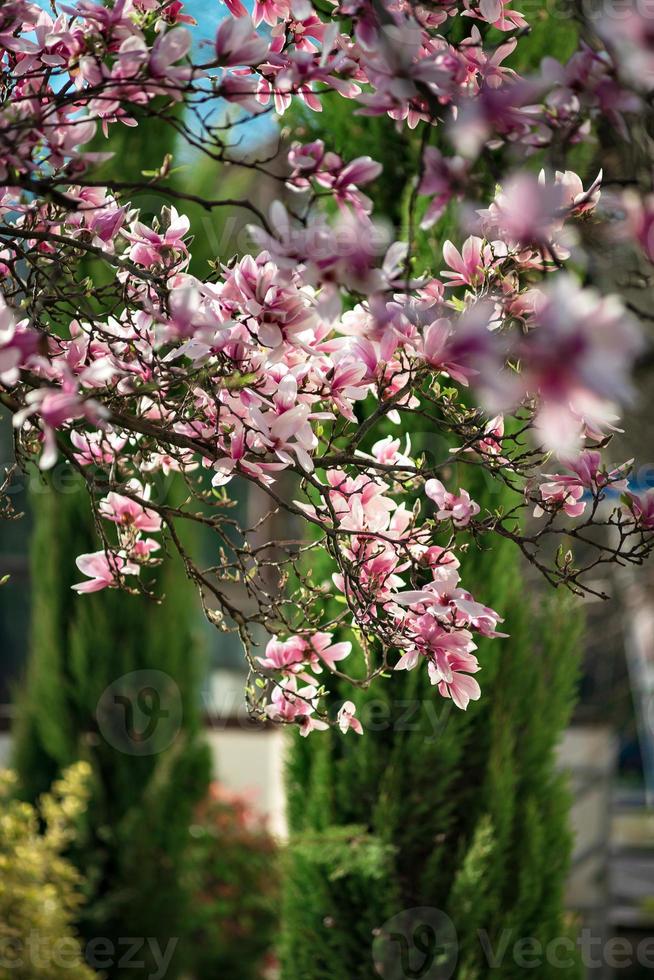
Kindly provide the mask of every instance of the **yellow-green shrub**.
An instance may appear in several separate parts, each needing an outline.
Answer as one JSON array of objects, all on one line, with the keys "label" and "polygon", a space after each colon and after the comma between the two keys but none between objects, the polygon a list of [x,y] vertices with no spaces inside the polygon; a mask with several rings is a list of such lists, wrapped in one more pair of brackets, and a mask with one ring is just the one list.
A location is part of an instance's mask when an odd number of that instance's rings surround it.
[{"label": "yellow-green shrub", "polygon": [[71,926],[80,903],[80,875],[63,855],[75,832],[76,819],[86,805],[86,783],[90,769],[84,762],[69,768],[53,786],[51,792],[41,797],[36,807],[14,798],[17,776],[11,771],[0,772],[0,980],[75,980],[90,980],[97,975],[85,964],[79,940]]}]

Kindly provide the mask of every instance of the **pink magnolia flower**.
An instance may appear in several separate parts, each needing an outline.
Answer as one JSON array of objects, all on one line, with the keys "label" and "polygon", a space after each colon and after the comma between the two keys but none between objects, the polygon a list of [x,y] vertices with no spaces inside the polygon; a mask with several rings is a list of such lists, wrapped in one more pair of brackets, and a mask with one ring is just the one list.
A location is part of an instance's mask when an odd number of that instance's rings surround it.
[{"label": "pink magnolia flower", "polygon": [[627,241],[632,240],[636,241],[649,261],[654,263],[654,194],[642,196],[632,190],[626,190],[622,196],[621,201],[625,211],[625,220],[620,230],[622,235]]},{"label": "pink magnolia flower", "polygon": [[316,709],[317,703],[317,688],[313,685],[307,685],[298,689],[296,677],[292,674],[283,679],[273,690],[270,703],[265,708],[266,715],[273,720],[288,723],[298,722],[300,729],[300,733],[304,738],[313,730],[325,730],[329,727],[327,723],[317,718],[312,717]]},{"label": "pink magnolia flower", "polygon": [[296,0],[292,3],[291,16],[285,22],[276,24],[271,31],[273,42],[271,50],[276,53],[283,52],[289,43],[293,44],[296,50],[301,51],[316,52],[319,48],[319,44],[324,38],[327,27],[315,13],[309,0]]},{"label": "pink magnolia flower", "polygon": [[78,230],[77,235],[86,230],[92,233],[94,237],[94,243],[101,247],[110,245],[124,224],[127,208],[119,206],[114,198],[108,194],[106,188],[84,187],[74,187],[68,192],[68,196],[73,197],[80,202],[78,210],[68,217],[67,223]]},{"label": "pink magnolia flower", "polygon": [[504,417],[500,414],[489,420],[484,427],[482,436],[476,440],[473,446],[465,451],[472,452],[477,451],[482,455],[492,459],[495,458],[498,463],[505,464],[509,461],[502,454],[502,441],[504,437]]},{"label": "pink magnolia flower", "polygon": [[[608,472],[603,465],[600,451],[583,451],[577,458],[564,460],[566,466],[573,471],[573,475],[565,474],[547,475],[550,482],[542,484],[539,490],[542,502],[562,507],[565,513],[571,517],[578,517],[585,511],[586,502],[581,499],[587,489],[596,495],[609,486],[615,491],[621,492],[627,489],[627,481],[624,477],[624,473],[633,461],[631,460]],[[535,505],[534,516],[541,517],[545,510],[539,505]]]},{"label": "pink magnolia flower", "polygon": [[254,406],[250,411],[250,421],[257,430],[264,445],[272,449],[280,460],[288,465],[293,465],[295,456],[301,467],[307,472],[313,471],[313,462],[310,454],[318,447],[318,440],[311,425],[313,419],[334,417],[329,413],[313,413],[307,403],[298,399],[297,381],[293,374],[288,373],[280,382],[272,398],[273,407],[265,412]]},{"label": "pink magnolia flower", "polygon": [[395,543],[368,537],[355,537],[351,548],[345,550],[346,558],[357,568],[354,578],[347,569],[342,573],[334,573],[332,579],[337,589],[348,597],[358,608],[357,617],[360,622],[367,622],[377,605],[393,599],[395,591],[404,584],[402,579],[398,573],[407,567],[407,561],[403,563]]},{"label": "pink magnolia flower", "polygon": [[[162,520],[159,514],[151,509],[144,506],[131,498],[112,491],[100,501],[99,512],[106,519],[120,525],[129,527],[141,532],[154,533],[161,531]],[[147,490],[139,485],[134,484],[132,488],[136,494],[146,499],[148,495]]]},{"label": "pink magnolia flower", "polygon": [[434,581],[438,582],[445,590],[451,590],[455,588],[459,580],[458,570],[461,564],[453,552],[440,546],[434,545],[424,550],[420,555],[421,564],[425,565],[431,570]]},{"label": "pink magnolia flower", "polygon": [[[337,589],[345,594],[358,608],[358,619],[365,623],[377,605],[393,599],[395,590],[404,584],[399,574],[408,564],[406,556],[399,551],[399,544],[403,537],[402,524],[397,532],[391,526],[382,539],[369,534],[352,537],[350,546],[344,550],[345,557],[356,570],[353,576],[348,568],[333,574],[332,580]],[[411,514],[405,513],[410,519]]]},{"label": "pink magnolia flower", "polygon": [[533,245],[555,251],[558,258],[567,258],[568,249],[556,240],[566,218],[591,212],[599,202],[602,171],[588,189],[584,190],[581,179],[572,171],[556,172],[554,182],[548,182],[544,171],[540,171],[538,178],[526,173],[519,173],[510,178],[496,196],[495,200],[487,210],[479,211],[485,233],[499,235],[512,242],[524,245]]},{"label": "pink magnolia flower", "polygon": [[166,477],[171,473],[180,472],[189,473],[198,468],[199,464],[193,457],[193,455],[190,451],[178,450],[174,456],[169,453],[163,453],[149,452],[142,465],[142,472],[146,473],[160,470]]},{"label": "pink magnolia flower", "polygon": [[260,664],[267,669],[277,670],[298,675],[310,683],[310,676],[302,672],[308,667],[318,674],[322,671],[322,663],[326,664],[330,670],[335,670],[337,662],[347,657],[351,651],[351,643],[347,642],[332,643],[332,633],[319,632],[307,639],[299,636],[291,636],[285,641],[280,641],[275,635],[267,644],[264,657],[257,658]]},{"label": "pink magnolia flower", "polygon": [[322,731],[327,730],[329,727],[328,723],[311,715],[305,715],[300,721],[299,725],[301,737],[307,737],[313,730]]},{"label": "pink magnolia flower", "polygon": [[[289,16],[290,6],[287,0],[255,0],[254,5],[253,17],[254,23],[257,26],[262,22],[274,27],[280,19],[284,19]],[[298,4],[301,12],[310,4]]]},{"label": "pink magnolia flower", "polygon": [[[182,0],[172,0],[172,2],[167,3],[162,12],[163,18],[167,23],[174,24],[185,23],[191,25],[196,25],[197,21],[189,15],[181,13],[184,5]],[[230,4],[236,3],[240,3],[240,0],[230,0]]]},{"label": "pink magnolia flower", "polygon": [[273,473],[278,472],[286,468],[287,464],[283,462],[268,462],[261,460],[253,453],[248,457],[247,434],[244,425],[238,421],[229,437],[229,444],[228,455],[218,458],[213,465],[216,471],[212,481],[214,487],[224,486],[240,471],[258,480],[265,486],[271,485],[274,481]]},{"label": "pink magnolia flower", "polygon": [[318,632],[311,637],[308,642],[310,652],[314,655],[312,659],[312,667],[315,672],[321,672],[321,668],[318,659],[324,662],[330,670],[336,670],[336,663],[348,657],[351,652],[352,644],[348,641],[332,643],[333,634],[325,632]]},{"label": "pink magnolia flower", "polygon": [[373,444],[372,451],[372,455],[378,463],[388,466],[413,466],[410,456],[411,448],[410,436],[407,432],[404,452],[400,451],[401,442],[399,438],[394,439],[391,434]]},{"label": "pink magnolia flower", "polygon": [[359,735],[363,735],[363,728],[360,721],[355,717],[356,707],[352,701],[345,701],[338,712],[337,719],[338,726],[343,734],[351,729]]},{"label": "pink magnolia flower", "polygon": [[[570,484],[561,479],[555,478],[550,482],[542,484],[539,488],[539,492],[542,502],[547,505],[561,507],[568,517],[577,517],[582,515],[586,508],[586,502],[581,499],[584,493],[584,487],[578,484]],[[538,503],[534,509],[534,517],[540,517],[547,511]]]},{"label": "pink magnolia flower", "polygon": [[495,456],[499,456],[502,449],[502,440],[504,436],[504,420],[502,415],[497,415],[488,422],[485,427],[483,439],[477,445],[478,450],[486,455]]},{"label": "pink magnolia flower", "polygon": [[139,538],[132,543],[129,549],[130,556],[143,562],[147,561],[152,553],[160,549],[161,546],[159,542],[151,538]]},{"label": "pink magnolia flower", "polygon": [[485,21],[500,30],[507,31],[527,27],[527,22],[522,14],[509,8],[510,0],[479,0],[478,4],[474,7],[472,0],[464,0],[465,9],[461,15],[478,18]]},{"label": "pink magnolia flower", "polygon": [[188,257],[188,250],[183,238],[188,233],[190,226],[189,218],[179,214],[175,208],[171,206],[165,229],[159,232],[153,230],[139,221],[135,222],[130,231],[124,231],[123,235],[133,243],[129,251],[129,257],[134,263],[148,268],[158,265],[177,265]]},{"label": "pink magnolia flower", "polygon": [[609,471],[603,464],[601,453],[596,450],[586,450],[577,457],[563,460],[564,464],[574,472],[576,478],[584,487],[596,491],[610,485],[613,490],[622,491],[626,489],[627,483],[624,474],[634,461],[630,460]]},{"label": "pink magnolia flower", "polygon": [[382,172],[382,165],[367,156],[359,157],[344,166],[336,154],[326,154],[319,169],[314,174],[317,183],[331,191],[337,204],[342,207],[350,205],[363,214],[368,214],[373,208],[372,201],[358,190],[359,185],[364,185],[374,180]]},{"label": "pink magnolia flower", "polygon": [[121,576],[139,574],[139,566],[129,562],[119,554],[98,551],[98,552],[80,555],[76,560],[76,565],[83,574],[89,577],[88,581],[75,584],[71,587],[79,593],[92,593],[108,587],[116,587],[119,583]]},{"label": "pink magnolia flower", "polygon": [[506,256],[506,246],[501,242],[495,242],[489,243],[476,236],[471,236],[465,241],[460,254],[449,239],[443,244],[443,255],[444,259],[453,272],[448,270],[442,271],[440,275],[449,280],[449,286],[467,285],[474,287],[479,287],[493,271],[501,259]]},{"label": "pink magnolia flower", "polygon": [[329,398],[340,414],[351,422],[356,423],[356,417],[353,407],[353,402],[364,400],[370,391],[370,385],[366,382],[367,366],[351,357],[347,351],[341,354],[335,354],[332,359],[331,367],[324,381],[325,397]]},{"label": "pink magnolia flower", "polygon": [[450,697],[458,708],[466,710],[471,700],[476,701],[481,697],[481,691],[478,681],[469,675],[477,671],[481,668],[475,658],[465,654],[453,654],[448,659],[447,669],[444,674],[434,663],[429,663],[429,673],[432,684],[438,684],[439,692],[443,697]]},{"label": "pink magnolia flower", "polygon": [[396,505],[385,493],[388,488],[382,481],[374,479],[364,474],[360,474],[354,479],[341,470],[329,470],[326,474],[328,484],[332,488],[329,492],[329,499],[339,525],[342,529],[354,531],[361,530],[381,531],[388,528],[391,513],[396,509]]},{"label": "pink magnolia flower", "polygon": [[[306,179],[306,175],[314,175],[319,169],[324,167],[328,173],[342,165],[342,158],[334,152],[327,153],[323,140],[319,139],[308,143],[294,142],[291,146],[288,155],[288,161],[293,170],[291,177],[291,183],[297,186],[297,178],[302,174]],[[308,182],[300,183],[300,186],[309,186]]]},{"label": "pink magnolia flower", "polygon": [[459,491],[458,495],[447,491],[441,481],[437,479],[429,479],[425,485],[425,494],[436,503],[437,511],[436,515],[438,520],[452,519],[454,526],[458,528],[462,528],[468,525],[472,517],[480,512],[480,506],[471,499],[469,493],[464,489]]},{"label": "pink magnolia flower", "polygon": [[496,611],[476,601],[471,594],[463,589],[455,589],[450,596],[450,605],[456,621],[473,629],[483,636],[490,638],[506,638],[508,634],[498,631],[496,626],[504,621]]},{"label": "pink magnolia flower", "polygon": [[478,672],[480,667],[476,657],[471,653],[475,648],[471,633],[466,629],[445,629],[431,611],[415,616],[410,616],[407,624],[410,632],[415,636],[415,644],[408,649],[395,666],[394,670],[413,670],[422,656],[426,659],[431,683],[438,686],[442,696],[451,698],[458,707],[465,710],[470,700],[477,700],[481,693],[478,683],[468,675]]},{"label": "pink magnolia flower", "polygon": [[590,489],[605,485],[608,481],[608,477],[602,470],[602,460],[600,451],[584,451],[576,458],[565,461],[565,465],[574,471],[574,476],[552,476],[551,479],[567,482],[571,485],[578,485]]},{"label": "pink magnolia flower", "polygon": [[[597,176],[587,190],[584,189],[581,178],[573,171],[555,172],[555,184],[562,190],[563,204],[569,215],[574,216],[590,213],[596,208],[601,196],[602,170],[600,170]],[[539,173],[539,182],[544,185],[546,181],[544,170]]]},{"label": "pink magnolia flower", "polygon": [[166,92],[174,91],[174,85],[181,85],[189,79],[192,73],[190,66],[172,66],[186,56],[191,48],[192,38],[190,32],[185,28],[179,27],[172,30],[165,31],[159,34],[150,52],[149,67],[150,75],[154,78],[165,79],[167,83]]},{"label": "pink magnolia flower", "polygon": [[255,66],[261,63],[267,56],[269,49],[268,42],[256,32],[253,22],[246,16],[241,16],[237,18],[226,18],[220,25],[217,32],[215,45],[218,64],[224,67]]},{"label": "pink magnolia flower", "polygon": [[307,645],[305,640],[300,637],[291,637],[285,641],[281,641],[274,635],[266,646],[265,657],[257,657],[258,661],[264,668],[294,672],[306,665],[306,657]]},{"label": "pink magnolia flower", "polygon": [[423,334],[422,353],[426,362],[434,368],[445,373],[455,381],[465,386],[479,373],[468,361],[475,345],[470,345],[463,331],[456,330],[451,320],[442,317],[427,325]]},{"label": "pink magnolia flower", "polygon": [[420,649],[441,668],[446,676],[448,659],[453,654],[461,655],[470,653],[476,648],[469,630],[464,628],[460,629],[445,629],[431,608],[426,611],[416,616],[410,623],[410,628]]},{"label": "pink magnolia flower", "polygon": [[431,228],[442,214],[449,201],[453,198],[460,198],[463,192],[469,169],[469,163],[459,156],[449,157],[444,157],[436,147],[426,147],[424,155],[424,172],[419,188],[419,193],[433,198],[421,222],[421,228],[426,229]]},{"label": "pink magnolia flower", "polygon": [[488,209],[479,211],[483,230],[486,235],[497,235],[513,243],[543,247],[549,246],[555,234],[562,226],[565,215],[565,190],[560,184],[546,184],[532,174],[519,173],[507,180]]},{"label": "pink magnolia flower", "polygon": [[496,631],[497,625],[503,621],[497,612],[476,601],[468,591],[456,586],[459,579],[457,571],[446,567],[433,580],[418,590],[407,590],[393,595],[393,602],[401,608],[409,607],[412,614],[423,613],[428,614],[431,619],[420,622],[432,629],[434,620],[444,624],[451,628],[454,624],[459,630],[470,627],[486,637],[499,637],[507,635]]},{"label": "pink magnolia flower", "polygon": [[602,297],[592,290],[580,288],[571,277],[559,274],[546,289],[535,311],[533,327],[518,346],[523,370],[515,379],[523,393],[541,398],[535,424],[545,445],[561,454],[570,455],[577,451],[581,437],[583,420],[592,425],[599,425],[612,414],[615,403],[629,401],[632,390],[629,372],[643,344],[640,328],[616,296]]},{"label": "pink magnolia flower", "polygon": [[71,442],[77,451],[73,456],[78,463],[85,466],[94,465],[110,465],[115,462],[117,456],[127,443],[127,438],[115,432],[108,427],[103,430],[94,431],[78,430],[73,430],[70,435]]},{"label": "pink magnolia flower", "polygon": [[86,396],[79,382],[92,385],[103,379],[108,380],[115,372],[115,368],[107,358],[102,358],[75,376],[70,371],[66,364],[61,372],[62,382],[60,387],[43,387],[29,391],[25,397],[26,406],[15,414],[12,421],[15,428],[20,428],[27,419],[34,415],[40,417],[43,436],[44,450],[39,461],[40,469],[49,469],[56,463],[58,452],[55,430],[62,427],[65,423],[82,418],[95,425],[101,426],[108,415],[107,409],[97,401]]},{"label": "pink magnolia flower", "polygon": [[0,292],[0,382],[7,385],[12,385],[18,380],[19,374],[18,368],[37,348],[39,337],[36,331],[28,327],[26,319],[17,323],[12,309],[8,306]]},{"label": "pink magnolia flower", "polygon": [[506,85],[507,81],[515,79],[515,71],[503,65],[504,60],[515,51],[517,43],[515,38],[494,47],[487,53],[484,49],[482,36],[477,27],[474,26],[469,37],[462,42],[460,51],[466,60],[469,72],[477,76],[482,87],[482,91],[497,90]]},{"label": "pink magnolia flower", "polygon": [[639,494],[627,492],[628,506],[631,511],[638,526],[645,530],[654,530],[654,490],[651,489]]},{"label": "pink magnolia flower", "polygon": [[223,0],[223,1],[232,15],[237,18],[249,16],[247,9],[241,2],[241,0]]}]

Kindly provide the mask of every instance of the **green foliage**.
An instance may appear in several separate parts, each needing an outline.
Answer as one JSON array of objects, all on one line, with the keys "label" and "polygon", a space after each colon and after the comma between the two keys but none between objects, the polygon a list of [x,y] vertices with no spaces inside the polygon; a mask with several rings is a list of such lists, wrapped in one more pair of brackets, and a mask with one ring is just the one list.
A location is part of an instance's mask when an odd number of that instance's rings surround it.
[{"label": "green foliage", "polygon": [[56,781],[50,794],[42,796],[36,807],[13,798],[17,784],[16,774],[10,771],[0,772],[0,980],[76,980],[90,980],[95,974],[86,966],[79,938],[75,933],[74,921],[81,905],[80,875],[63,855],[73,837],[75,825],[85,808],[88,792],[89,767],[81,762],[66,771],[61,780]]},{"label": "green foliage", "polygon": [[379,975],[373,970],[372,949],[376,932],[399,907],[392,872],[392,849],[362,827],[342,826],[320,833],[306,834],[290,843],[285,858],[283,917],[285,925],[281,951],[283,980],[341,980],[372,980]]},{"label": "green foliage", "polygon": [[[555,772],[555,748],[574,701],[582,623],[567,596],[556,595],[545,601],[525,595],[524,572],[509,542],[495,543],[493,549],[471,551],[465,558],[462,577],[468,588],[485,602],[506,612],[508,639],[480,641],[482,699],[463,712],[450,708],[430,685],[425,669],[397,675],[371,692],[358,692],[354,699],[367,732],[362,739],[331,732],[317,739],[297,740],[288,766],[291,828],[300,836],[333,833],[336,827],[357,822],[395,855],[393,876],[399,894],[395,913],[405,908],[433,907],[446,911],[455,923],[460,943],[462,977],[492,977],[478,933],[482,929],[495,948],[503,929],[513,929],[514,940],[529,936],[545,944],[568,931],[561,904],[571,844],[567,821],[569,801],[563,779]],[[507,961],[502,967],[502,980],[522,977],[521,968]],[[291,864],[289,890],[301,887],[292,878],[299,869]],[[469,481],[474,496],[483,503],[492,504]],[[296,933],[296,922],[286,918],[284,929]],[[576,967],[563,977],[579,977]],[[305,978],[322,976],[308,971]]]},{"label": "green foliage", "polygon": [[[194,595],[179,566],[170,559],[157,577],[157,589],[166,596],[162,603],[112,590],[81,597],[70,588],[78,576],[72,556],[96,549],[86,497],[79,485],[71,482],[66,493],[44,490],[34,502],[34,532],[32,542],[33,620],[28,674],[24,690],[20,693],[14,747],[21,794],[27,801],[36,799],[66,766],[79,759],[87,760],[92,770],[90,799],[70,855],[85,877],[86,904],[79,914],[79,928],[88,939],[100,936],[115,941],[127,935],[155,938],[165,947],[171,937],[179,939],[169,977],[192,951],[185,937],[190,927],[191,896],[184,873],[191,842],[188,831],[195,803],[204,796],[211,771],[208,751],[202,740],[198,690],[201,664],[189,627]],[[182,728],[167,749],[150,755],[131,754],[129,744],[111,744],[98,729],[96,709],[103,692],[120,677],[135,670],[158,670],[172,677],[182,703]]]},{"label": "green foliage", "polygon": [[[538,4],[532,4],[530,10],[526,15],[529,21],[530,29],[526,36],[521,37],[515,51],[506,62],[519,73],[534,72],[544,58],[553,57],[564,63],[575,53],[579,45],[579,26],[575,19],[574,4],[560,4],[555,8],[543,2],[541,9],[535,9]],[[493,31],[493,39],[500,43],[506,39],[500,31]]]},{"label": "green foliage", "polygon": [[196,980],[213,980],[218,977],[236,977],[240,980],[260,980],[266,959],[273,947],[279,916],[279,890],[278,857],[275,842],[261,821],[252,814],[244,800],[222,795],[214,785],[211,795],[197,809],[191,828],[193,843],[190,871],[194,895],[192,943],[194,950],[192,973]]}]

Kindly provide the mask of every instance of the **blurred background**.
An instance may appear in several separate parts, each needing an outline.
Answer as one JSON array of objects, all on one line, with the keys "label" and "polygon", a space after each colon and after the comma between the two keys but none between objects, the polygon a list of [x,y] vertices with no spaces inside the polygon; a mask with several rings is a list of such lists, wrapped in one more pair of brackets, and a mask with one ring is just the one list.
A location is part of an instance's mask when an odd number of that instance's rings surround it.
[{"label": "blurred background", "polygon": [[[469,573],[486,603],[505,612],[511,639],[479,651],[485,674],[484,697],[463,719],[434,711],[432,691],[409,674],[390,691],[366,696],[358,707],[367,732],[364,745],[331,733],[301,743],[286,731],[249,722],[244,705],[245,666],[237,637],[210,626],[182,569],[171,559],[159,575],[161,604],[108,591],[82,598],[72,592],[76,555],[96,549],[92,517],[83,491],[62,464],[49,475],[25,474],[14,501],[24,517],[0,530],[0,638],[0,764],[15,773],[2,788],[0,846],[6,883],[0,905],[17,936],[35,929],[48,938],[74,935],[87,945],[102,936],[118,948],[125,936],[144,938],[142,976],[156,976],[162,962],[144,940],[177,941],[164,975],[199,980],[283,977],[289,979],[375,977],[374,930],[397,911],[422,906],[446,910],[457,928],[460,977],[524,977],[525,966],[512,960],[491,971],[472,941],[481,928],[547,941],[585,934],[591,951],[580,948],[571,966],[538,966],[533,977],[644,977],[654,966],[654,918],[654,574],[620,568],[600,585],[613,599],[572,603],[551,595],[508,547],[471,556]],[[137,130],[112,131],[107,177],[152,170],[173,153],[172,186],[208,196],[247,197],[265,211],[278,189],[245,169],[220,167],[175,142],[172,129],[147,121]],[[307,139],[324,137],[345,159],[368,153],[386,167],[373,192],[381,213],[401,231],[415,141],[384,119],[362,119],[329,102],[319,117],[294,111],[286,124]],[[211,258],[226,261],[244,248],[244,216],[179,205],[191,218],[194,236],[192,272],[203,275]],[[625,293],[651,333],[649,279],[633,276],[634,257],[589,240],[587,280]],[[640,398],[627,421],[615,461],[635,456],[634,485],[654,487],[654,427],[648,405],[654,379],[646,362],[639,377]],[[651,139],[643,126],[627,150],[616,147],[608,126],[598,144],[570,151],[563,163],[588,175],[601,158],[607,185],[651,159]],[[537,64],[546,53],[563,59],[576,45],[574,24],[541,5],[515,67]],[[287,137],[267,116],[243,128],[240,154],[266,155]],[[266,512],[266,503],[250,486],[232,483],[235,518],[252,527]],[[454,217],[447,213],[431,232],[422,257],[435,271]],[[209,37],[222,8],[197,1],[185,4]],[[25,967],[22,974],[1,961],[0,976],[71,977],[71,969]],[[92,966],[110,978],[134,977],[134,970],[96,952]],[[166,198],[148,190],[131,198],[146,216],[158,213]],[[11,425],[1,420],[0,460],[11,459]],[[190,544],[215,563],[212,537],[199,535]],[[415,452],[434,448],[433,433],[411,433]],[[288,536],[275,517],[268,520],[266,536]],[[30,846],[34,866],[20,858],[20,841]],[[50,912],[37,897],[52,888]],[[174,475],[159,490],[175,496]]]}]

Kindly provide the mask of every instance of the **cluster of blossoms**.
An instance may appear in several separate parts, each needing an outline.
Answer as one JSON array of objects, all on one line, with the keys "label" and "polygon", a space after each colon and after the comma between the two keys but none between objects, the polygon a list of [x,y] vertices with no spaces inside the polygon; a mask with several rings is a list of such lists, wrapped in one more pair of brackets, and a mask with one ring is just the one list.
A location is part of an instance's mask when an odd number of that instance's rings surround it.
[{"label": "cluster of blossoms", "polygon": [[[619,536],[594,561],[642,561],[650,549],[654,499],[628,490],[628,464],[609,469],[600,454],[631,391],[630,372],[643,344],[638,326],[620,301],[585,288],[561,266],[579,251],[577,228],[597,214],[602,175],[586,184],[572,171],[534,174],[517,166],[505,174],[486,208],[477,207],[482,157],[502,147],[524,154],[587,138],[597,117],[607,113],[620,128],[648,95],[625,76],[624,37],[647,47],[634,22],[601,53],[584,46],[565,66],[546,59],[535,76],[523,79],[505,65],[526,22],[505,0],[463,0],[433,5],[343,0],[326,21],[309,0],[255,0],[252,17],[238,0],[226,0],[225,18],[197,64],[192,58],[192,22],[179,2],[120,0],[108,5],[82,0],[53,16],[25,0],[9,0],[0,11],[0,265],[5,276],[0,309],[0,402],[13,416],[20,464],[36,458],[44,471],[63,459],[85,477],[101,531],[103,549],[78,558],[82,593],[113,587],[147,590],[144,571],[158,563],[163,537],[179,550],[212,622],[226,615],[242,637],[252,672],[264,681],[249,699],[261,716],[298,724],[303,734],[328,726],[326,688],[315,676],[324,670],[341,677],[348,656],[366,665],[352,683],[364,685],[390,668],[409,671],[424,662],[432,683],[461,709],[480,696],[474,636],[499,637],[500,615],[472,596],[459,579],[458,539],[496,532],[512,537],[527,556],[566,518],[608,526]],[[383,168],[367,155],[347,161],[319,140],[292,143],[277,179],[291,201],[275,201],[266,217],[250,201],[252,253],[216,261],[206,278],[191,272],[190,221],[172,205],[149,221],[122,194],[127,181],[99,185],[87,176],[103,154],[84,149],[98,129],[134,124],[151,110],[227,102],[245,113],[284,112],[295,97],[317,112],[326,91],[352,101],[352,112],[387,116],[422,135],[406,240],[398,241],[376,220],[370,189]],[[331,583],[316,582],[303,543],[257,543],[247,528],[236,541],[227,505],[232,481],[246,481],[308,528],[333,565]],[[518,492],[519,503],[508,514],[488,513],[448,474],[456,457],[477,466]],[[466,209],[462,242],[441,244],[443,270],[416,271],[416,236],[433,228],[446,209]],[[175,525],[186,519],[207,524],[219,539],[221,566],[204,570],[184,549]],[[442,460],[429,460],[392,432],[419,419],[447,433],[453,443]],[[651,253],[651,198],[627,194],[619,231]],[[210,122],[187,135],[194,148],[237,166]],[[164,504],[153,490],[172,472],[186,488],[186,505]],[[567,562],[547,572],[554,582],[582,590],[581,571]],[[113,270],[111,283],[90,290],[84,264],[92,260]],[[342,731],[362,732],[352,701],[344,702],[335,720]],[[252,625],[276,632],[262,656],[253,655]],[[542,522],[527,537],[520,534],[520,508]],[[549,455],[557,453],[567,473],[541,474]],[[453,24],[466,26],[463,41],[448,40]],[[490,27],[509,36],[495,45],[486,42]],[[359,657],[350,641],[334,641],[335,631],[351,631]],[[601,505],[614,494],[616,504],[606,518]],[[345,613],[328,614],[330,594]],[[148,187],[166,179],[166,163]],[[246,600],[233,599],[237,582]]]}]

